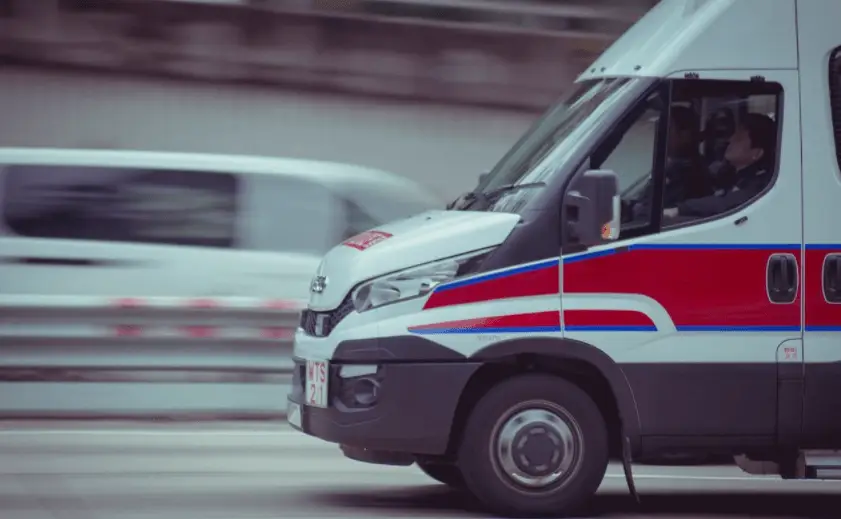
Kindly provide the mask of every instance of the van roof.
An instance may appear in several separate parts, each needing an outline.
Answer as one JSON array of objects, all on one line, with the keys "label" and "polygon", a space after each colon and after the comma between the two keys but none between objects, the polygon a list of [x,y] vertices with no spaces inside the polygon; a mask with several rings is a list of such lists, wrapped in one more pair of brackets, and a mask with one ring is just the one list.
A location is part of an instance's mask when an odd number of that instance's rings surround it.
[{"label": "van roof", "polygon": [[[578,81],[603,77],[628,76],[668,77],[674,74],[708,70],[743,70],[798,69],[797,0],[662,0],[617,40],[579,77]],[[812,22],[800,19],[801,24],[808,25]]]},{"label": "van roof", "polygon": [[353,184],[364,184],[402,190],[425,191],[421,186],[407,179],[385,171],[353,164],[305,159],[221,154],[146,151],[43,148],[0,148],[0,165],[50,165],[120,167],[140,167],[154,169],[170,169],[229,172],[266,175],[279,175],[302,178],[330,186]]}]

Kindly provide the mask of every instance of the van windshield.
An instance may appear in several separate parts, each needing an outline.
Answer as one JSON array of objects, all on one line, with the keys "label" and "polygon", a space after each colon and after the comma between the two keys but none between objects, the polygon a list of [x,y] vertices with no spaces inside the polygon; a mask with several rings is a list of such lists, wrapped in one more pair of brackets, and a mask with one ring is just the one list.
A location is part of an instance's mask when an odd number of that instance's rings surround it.
[{"label": "van windshield", "polygon": [[636,90],[632,85],[642,80],[633,78],[591,79],[578,84],[572,93],[550,108],[524,135],[479,184],[473,192],[466,195],[460,209],[487,211],[519,213],[542,188],[576,149],[576,144],[596,126],[610,107],[626,98],[626,94]]}]

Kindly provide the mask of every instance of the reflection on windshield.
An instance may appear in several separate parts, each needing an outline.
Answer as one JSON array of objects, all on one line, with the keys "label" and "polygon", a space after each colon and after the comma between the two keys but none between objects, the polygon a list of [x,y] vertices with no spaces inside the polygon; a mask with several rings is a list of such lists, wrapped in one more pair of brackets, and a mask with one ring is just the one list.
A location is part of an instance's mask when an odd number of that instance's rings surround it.
[{"label": "reflection on windshield", "polygon": [[[477,190],[484,194],[491,193],[503,186],[513,184],[546,182],[575,148],[574,144],[587,133],[633,80],[621,78],[588,80],[580,83],[571,95],[547,111],[527,132],[481,183]],[[504,212],[519,212],[541,187],[506,192],[492,200],[486,210]]]}]

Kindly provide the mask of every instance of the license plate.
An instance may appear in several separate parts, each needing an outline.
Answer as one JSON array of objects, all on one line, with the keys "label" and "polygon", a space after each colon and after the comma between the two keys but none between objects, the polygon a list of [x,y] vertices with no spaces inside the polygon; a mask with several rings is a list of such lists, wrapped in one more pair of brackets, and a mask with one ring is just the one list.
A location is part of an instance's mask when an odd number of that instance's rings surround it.
[{"label": "license plate", "polygon": [[329,376],[328,361],[307,360],[306,367],[306,382],[305,399],[306,405],[323,408],[328,408],[328,392]]},{"label": "license plate", "polygon": [[301,408],[299,404],[292,402],[288,402],[287,409],[287,417],[288,423],[292,426],[300,429],[302,426]]}]

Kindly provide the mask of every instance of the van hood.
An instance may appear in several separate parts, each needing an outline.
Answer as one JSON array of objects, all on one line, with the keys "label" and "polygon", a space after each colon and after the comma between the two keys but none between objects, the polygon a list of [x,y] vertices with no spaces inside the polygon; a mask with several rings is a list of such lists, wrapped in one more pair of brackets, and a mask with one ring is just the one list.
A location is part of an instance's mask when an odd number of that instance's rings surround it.
[{"label": "van hood", "polygon": [[[309,307],[315,310],[332,310],[339,306],[349,292],[359,283],[382,275],[468,252],[498,245],[504,241],[520,220],[519,215],[508,213],[434,210],[426,212],[376,228],[351,238],[329,251],[319,266],[311,287]],[[311,291],[318,284],[321,292]]]}]

